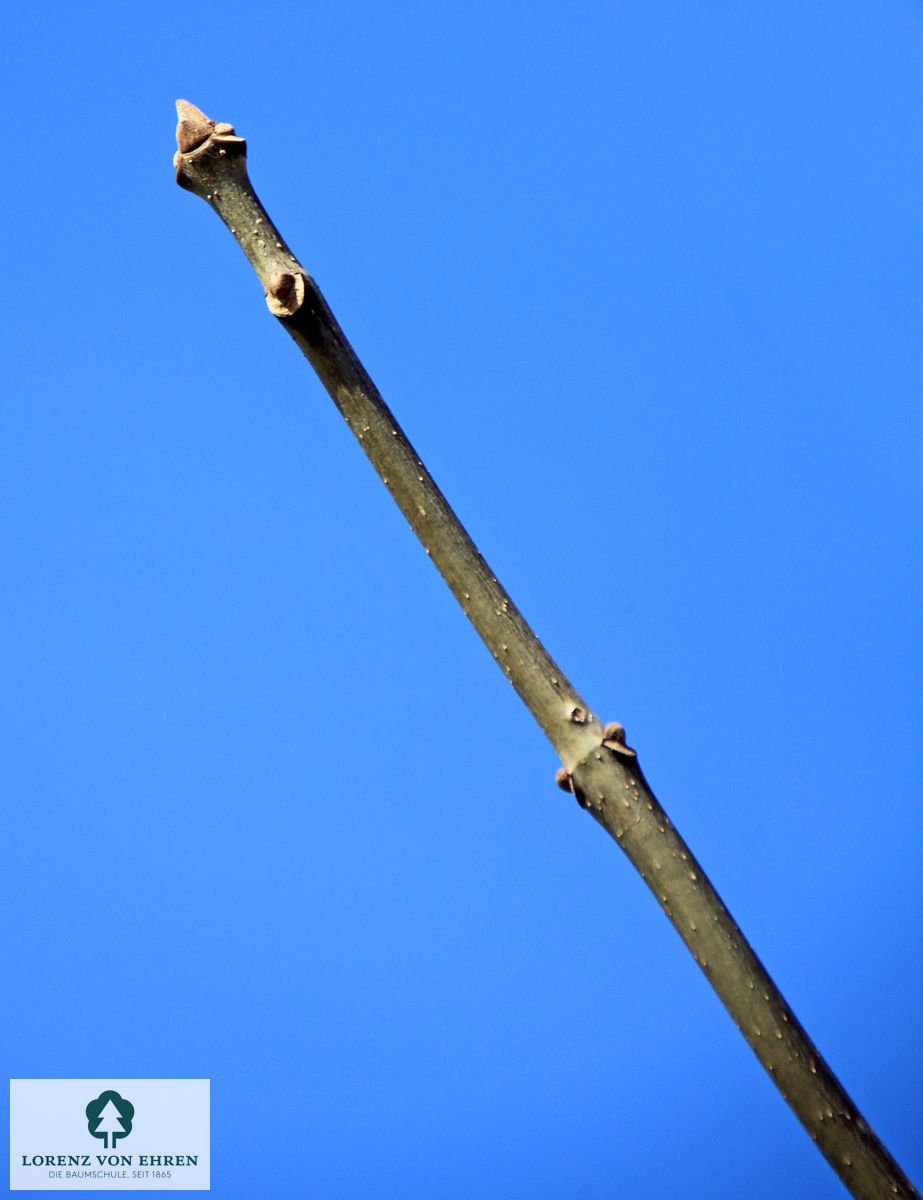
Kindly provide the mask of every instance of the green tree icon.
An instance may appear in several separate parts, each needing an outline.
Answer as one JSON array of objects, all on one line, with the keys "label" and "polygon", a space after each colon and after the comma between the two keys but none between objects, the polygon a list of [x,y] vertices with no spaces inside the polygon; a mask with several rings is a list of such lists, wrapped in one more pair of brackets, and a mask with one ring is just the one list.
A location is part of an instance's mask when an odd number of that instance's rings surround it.
[{"label": "green tree icon", "polygon": [[134,1107],[129,1101],[122,1098],[116,1091],[106,1090],[96,1099],[91,1101],[86,1108],[86,1114],[88,1121],[88,1129],[91,1135],[104,1140],[104,1148],[114,1149],[117,1138],[123,1138],[131,1132]]}]

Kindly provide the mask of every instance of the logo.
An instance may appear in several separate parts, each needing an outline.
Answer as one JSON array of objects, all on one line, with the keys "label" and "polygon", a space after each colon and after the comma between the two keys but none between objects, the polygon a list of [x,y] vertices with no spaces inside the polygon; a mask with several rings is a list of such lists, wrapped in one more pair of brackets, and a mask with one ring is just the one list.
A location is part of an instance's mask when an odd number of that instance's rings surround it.
[{"label": "logo", "polygon": [[107,1090],[85,1107],[89,1131],[94,1137],[103,1139],[104,1148],[114,1149],[117,1139],[126,1137],[132,1132],[132,1120],[134,1116],[134,1106],[113,1090]]},{"label": "logo", "polygon": [[10,1081],[10,1189],[52,1192],[70,1190],[174,1191],[208,1190],[210,1186],[210,1088],[209,1079],[112,1079],[78,1080],[22,1079]]}]

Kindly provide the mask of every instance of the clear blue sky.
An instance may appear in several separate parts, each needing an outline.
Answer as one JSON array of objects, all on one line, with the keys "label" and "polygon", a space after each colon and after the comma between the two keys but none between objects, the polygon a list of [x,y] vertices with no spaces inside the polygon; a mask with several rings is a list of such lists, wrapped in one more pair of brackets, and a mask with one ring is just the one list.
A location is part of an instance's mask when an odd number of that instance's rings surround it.
[{"label": "clear blue sky", "polygon": [[477,543],[558,662],[602,718],[624,723],[650,782],[829,1062],[908,1173],[923,1181],[921,813],[921,378],[923,374],[923,5],[906,2],[432,3],[65,5],[36,0],[7,12],[2,53],[5,124],[2,261],[6,281],[0,447],[4,1003],[0,1045],[9,1077],[211,1077],[214,1196],[362,1200],[825,1199],[845,1194],[767,1079],[639,878],[599,828],[553,785],[556,758],[456,607],[299,353],[267,313],[256,277],[212,211],[173,184],[173,101],[181,95],[247,136],[253,183]]}]

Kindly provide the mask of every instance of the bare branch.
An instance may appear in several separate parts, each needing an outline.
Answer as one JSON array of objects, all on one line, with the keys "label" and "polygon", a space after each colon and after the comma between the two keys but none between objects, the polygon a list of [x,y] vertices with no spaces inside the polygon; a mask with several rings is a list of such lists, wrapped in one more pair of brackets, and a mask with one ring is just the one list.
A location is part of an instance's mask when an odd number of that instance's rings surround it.
[{"label": "bare branch", "polygon": [[290,251],[255,195],[246,172],[246,144],[229,125],[211,121],[190,103],[178,101],[177,183],[206,200],[225,222],[255,269],[270,309],[304,353],[471,622],[563,760],[556,780],[610,833],[645,880],[767,1072],[849,1191],[859,1200],[920,1197],[862,1117],[808,1037],[649,788],[620,725],[602,726],[545,650],[477,550],[366,373],[312,278]]}]

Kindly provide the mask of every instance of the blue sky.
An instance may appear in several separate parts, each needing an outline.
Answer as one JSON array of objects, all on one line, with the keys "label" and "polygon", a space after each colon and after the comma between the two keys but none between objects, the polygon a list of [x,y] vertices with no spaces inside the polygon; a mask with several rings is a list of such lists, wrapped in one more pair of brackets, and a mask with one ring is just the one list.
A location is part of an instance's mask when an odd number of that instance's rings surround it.
[{"label": "blue sky", "polygon": [[1,57],[5,107],[3,398],[0,408],[0,602],[5,998],[0,1042],[9,1077],[210,1077],[214,1196],[356,1199],[837,1198],[845,1193],[764,1075],[652,898],[612,841],[554,785],[555,756],[479,643],[298,352],[267,313],[256,277],[215,215],[172,182],[174,99],[183,96],[248,138],[251,178],[275,222],[318,282],[384,396],[500,578],[566,673],[603,719],[623,722],[652,786],[834,1070],[905,1169],[921,1182],[921,500],[923,10],[918,3],[441,3],[64,5],[37,1],[8,15]]}]

